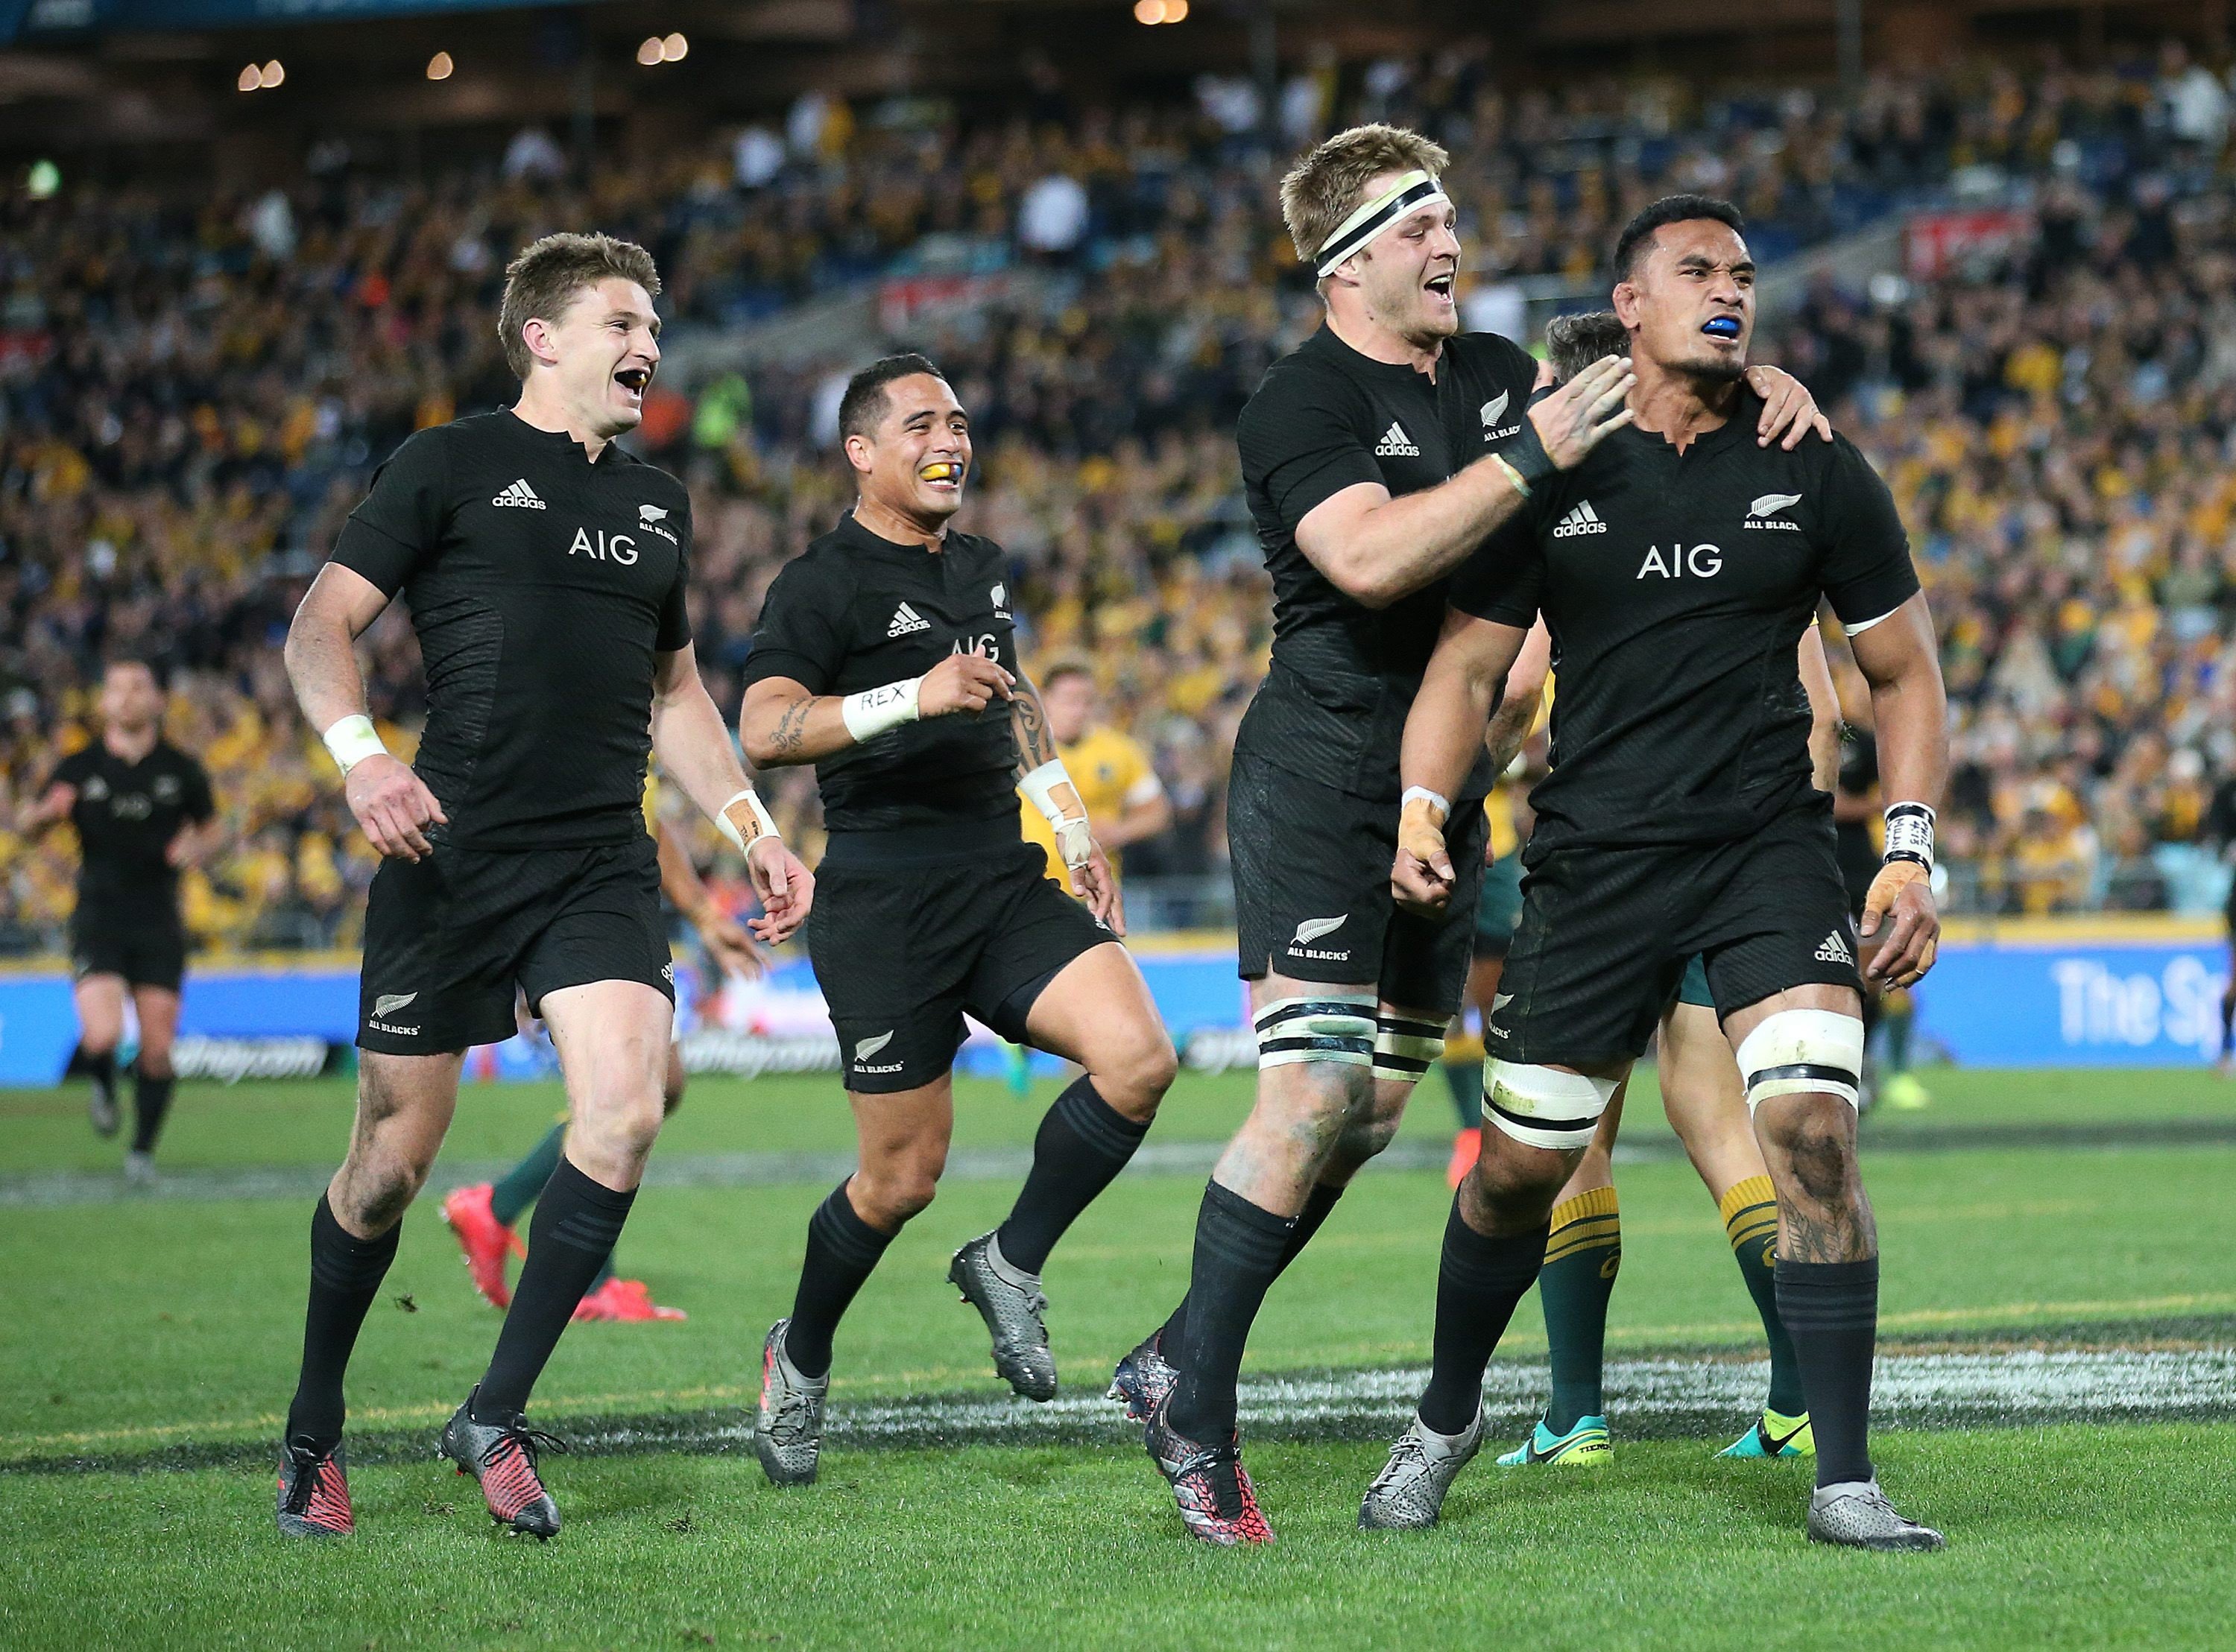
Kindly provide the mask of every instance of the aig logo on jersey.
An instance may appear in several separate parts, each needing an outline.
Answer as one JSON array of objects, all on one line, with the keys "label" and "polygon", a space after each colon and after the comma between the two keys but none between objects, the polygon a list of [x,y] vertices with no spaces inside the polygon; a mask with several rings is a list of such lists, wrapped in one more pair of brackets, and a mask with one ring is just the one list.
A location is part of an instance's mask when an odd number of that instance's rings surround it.
[{"label": "aig logo on jersey", "polygon": [[1700,544],[1688,547],[1674,545],[1666,548],[1651,546],[1635,578],[1641,580],[1653,574],[1669,579],[1713,577],[1725,566],[1720,548],[1713,544]]},{"label": "aig logo on jersey", "polygon": [[1772,520],[1801,501],[1800,494],[1767,494],[1758,497],[1750,505],[1743,526],[1748,529],[1796,532],[1802,531],[1799,523],[1788,520]]},{"label": "aig logo on jersey", "polygon": [[635,539],[629,534],[596,530],[594,539],[591,530],[579,528],[568,555],[585,554],[595,560],[608,560],[624,566],[634,566],[640,559]]}]

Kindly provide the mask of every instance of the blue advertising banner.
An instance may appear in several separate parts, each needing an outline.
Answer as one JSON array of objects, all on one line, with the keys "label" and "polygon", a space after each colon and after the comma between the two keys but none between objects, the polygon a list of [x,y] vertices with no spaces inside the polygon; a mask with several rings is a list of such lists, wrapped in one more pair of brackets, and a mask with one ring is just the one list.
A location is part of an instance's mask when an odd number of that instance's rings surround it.
[{"label": "blue advertising banner", "polygon": [[[2070,940],[2036,931],[2014,937],[1951,939],[1919,994],[1920,1031],[1960,1064],[1983,1067],[2197,1065],[2218,1053],[2220,996],[2227,985],[2227,948],[2206,929],[2131,939],[2075,929]],[[253,1046],[307,1039],[345,1047],[354,1039],[358,974],[344,961],[322,960],[316,966],[213,968],[189,973],[182,1006],[181,1034],[222,1046],[241,1077],[265,1071]],[[806,960],[790,960],[758,983],[730,983],[705,1020],[685,1014],[686,1059],[702,1071],[822,1070],[837,1065],[827,1014]],[[1161,1012],[1189,1065],[1212,1069],[1254,1062],[1233,947],[1202,939],[1180,946],[1150,940],[1135,954]],[[58,1081],[77,1037],[68,976],[57,971],[0,976],[0,1086],[44,1086]],[[548,1046],[521,1038],[477,1055],[469,1072],[489,1078],[540,1077],[550,1072]],[[989,1035],[979,1032],[961,1057],[966,1072],[998,1072],[1003,1058]],[[694,999],[688,969],[679,965],[679,997]]]},{"label": "blue advertising banner", "polygon": [[531,5],[581,4],[585,0],[0,0],[0,45],[20,35],[28,39],[95,31],[149,30],[173,30],[264,24],[287,24],[424,14],[457,13],[517,9]]}]

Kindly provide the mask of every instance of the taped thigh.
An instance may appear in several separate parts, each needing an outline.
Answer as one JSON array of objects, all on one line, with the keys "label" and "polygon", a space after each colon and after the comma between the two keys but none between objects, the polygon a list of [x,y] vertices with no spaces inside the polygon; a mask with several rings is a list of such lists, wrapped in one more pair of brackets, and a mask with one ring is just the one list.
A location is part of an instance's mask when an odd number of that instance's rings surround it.
[{"label": "taped thigh", "polygon": [[1273,1000],[1260,1009],[1253,1019],[1261,1068],[1308,1062],[1318,1062],[1366,1067],[1374,1064],[1377,1030],[1375,999],[1371,995],[1327,993]]},{"label": "taped thigh", "polygon": [[1416,1083],[1443,1054],[1445,1047],[1445,1023],[1383,1012],[1378,1014],[1372,1064],[1374,1078],[1407,1084]]},{"label": "taped thigh", "polygon": [[1486,1072],[1483,1117],[1512,1138],[1529,1145],[1557,1151],[1585,1148],[1621,1080],[1594,1078],[1548,1066],[1494,1059]]},{"label": "taped thigh", "polygon": [[1820,1009],[1790,1009],[1772,1013],[1742,1040],[1736,1055],[1752,1110],[1769,1097],[1802,1093],[1831,1093],[1858,1107],[1865,1034],[1863,1022],[1857,1017]]}]

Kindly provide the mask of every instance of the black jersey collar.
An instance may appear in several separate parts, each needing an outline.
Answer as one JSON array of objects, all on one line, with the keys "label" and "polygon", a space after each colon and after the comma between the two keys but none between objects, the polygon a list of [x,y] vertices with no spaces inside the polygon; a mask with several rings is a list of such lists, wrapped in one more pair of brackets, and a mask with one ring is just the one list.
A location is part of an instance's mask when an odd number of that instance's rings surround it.
[{"label": "black jersey collar", "polygon": [[951,529],[944,536],[937,549],[928,552],[924,541],[898,542],[886,539],[861,525],[852,508],[844,513],[835,532],[852,548],[873,554],[880,554],[907,559],[918,559],[926,554],[942,554],[957,535]]},{"label": "black jersey collar", "polygon": [[[1759,423],[1765,403],[1742,378],[1731,413],[1721,425],[1697,435],[1683,457],[1693,453],[1720,450],[1741,432],[1753,433]],[[1632,424],[1623,432],[1654,449],[1675,452],[1674,446],[1662,432],[1641,429]],[[1815,440],[1813,434],[1807,439]]]},{"label": "black jersey collar", "polygon": [[531,424],[513,408],[508,407],[502,411],[519,437],[530,444],[549,448],[554,450],[570,449],[576,461],[593,466],[602,466],[620,451],[617,438],[608,438],[595,460],[589,459],[583,444],[569,433],[563,431],[549,431]]},{"label": "black jersey collar", "polygon": [[1437,378],[1432,379],[1419,369],[1406,364],[1384,362],[1365,355],[1345,342],[1325,322],[1302,348],[1324,355],[1350,372],[1360,377],[1383,379],[1393,384],[1424,384],[1432,388],[1443,381],[1443,370],[1450,366],[1449,352],[1440,352]]}]

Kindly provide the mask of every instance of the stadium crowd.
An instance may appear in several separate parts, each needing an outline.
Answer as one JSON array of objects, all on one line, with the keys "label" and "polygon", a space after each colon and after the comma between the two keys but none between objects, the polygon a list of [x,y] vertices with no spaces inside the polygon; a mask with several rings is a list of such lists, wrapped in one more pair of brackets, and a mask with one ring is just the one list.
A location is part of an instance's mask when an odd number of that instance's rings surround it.
[{"label": "stadium crowd", "polygon": [[[595,164],[578,176],[548,136],[523,133],[501,161],[405,183],[321,147],[296,187],[247,196],[80,187],[0,204],[0,759],[16,799],[89,731],[92,667],[105,652],[142,652],[173,673],[172,734],[209,767],[227,827],[224,849],[186,882],[187,922],[204,944],[229,949],[344,944],[371,866],[279,665],[285,621],[373,465],[410,430],[510,399],[491,318],[505,259],[546,229],[595,226],[642,240],[660,259],[676,344],[872,279],[944,278],[970,302],[920,313],[907,331],[947,366],[975,420],[981,469],[967,524],[1008,546],[1036,650],[1088,654],[1111,718],[1151,747],[1176,810],[1169,832],[1128,852],[1129,876],[1219,869],[1227,751],[1268,647],[1269,593],[1240,495],[1231,422],[1263,368],[1316,324],[1316,303],[1282,235],[1273,198],[1281,156],[1344,120],[1387,117],[1433,133],[1450,148],[1478,324],[1519,328],[1527,294],[1591,292],[1618,223],[1652,196],[1681,187],[1731,195],[1764,262],[1930,201],[1993,200],[2039,229],[1929,277],[1813,291],[1757,352],[1799,373],[1893,483],[1930,580],[1956,716],[1957,768],[1941,830],[1963,904],[1998,911],[2214,901],[2213,793],[2236,764],[2236,218],[2223,158],[2231,99],[2224,82],[2173,47],[2160,59],[2088,70],[1994,63],[1869,82],[1851,99],[1798,87],[1693,106],[1672,82],[1601,81],[1508,95],[1474,52],[1418,64],[1313,60],[1265,111],[1250,83],[1207,78],[1187,105],[1075,110],[1045,63],[1029,64],[1025,113],[981,124],[907,100],[857,108],[825,97],[655,165]],[[654,389],[639,444],[687,478],[696,504],[694,626],[711,687],[728,711],[760,599],[778,567],[834,517],[848,491],[831,442],[834,376],[853,358],[715,371]],[[68,845],[0,837],[0,952],[50,945],[70,902]],[[409,626],[392,612],[367,637],[375,710],[402,744],[420,711]],[[788,833],[812,846],[812,786],[789,770],[773,785]]]}]

